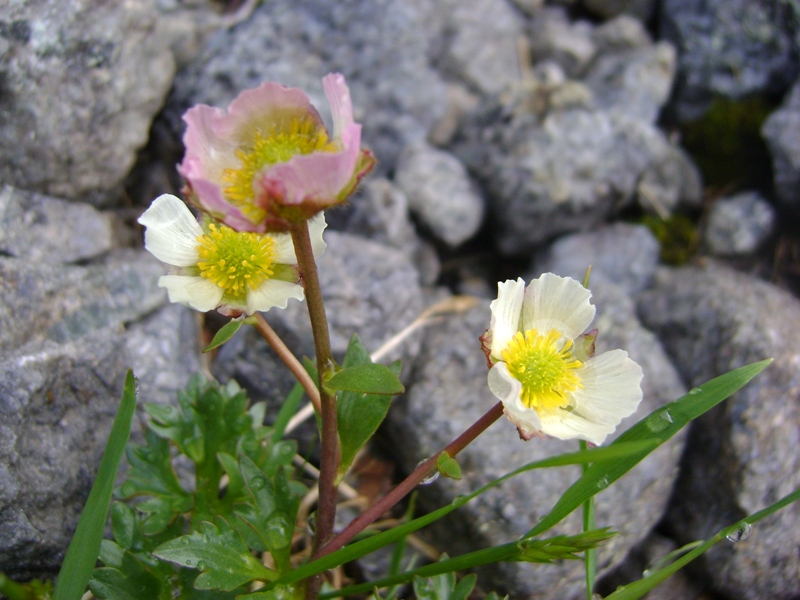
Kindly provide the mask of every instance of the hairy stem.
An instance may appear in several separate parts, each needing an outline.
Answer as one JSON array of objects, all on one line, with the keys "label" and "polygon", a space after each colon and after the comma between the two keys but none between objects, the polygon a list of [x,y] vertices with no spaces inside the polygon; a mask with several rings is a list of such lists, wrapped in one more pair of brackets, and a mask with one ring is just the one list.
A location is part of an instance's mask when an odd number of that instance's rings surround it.
[{"label": "hairy stem", "polygon": [[457,438],[441,451],[421,463],[408,477],[385,496],[361,515],[355,519],[340,533],[316,552],[313,558],[318,559],[341,548],[355,536],[376,520],[414,489],[419,483],[434,472],[437,467],[437,460],[440,454],[447,453],[451,458],[455,456],[503,415],[503,403],[498,402]]},{"label": "hairy stem", "polygon": [[[325,391],[323,382],[334,364],[330,344],[329,330],[307,222],[302,222],[291,233],[300,273],[303,283],[314,340],[319,381],[321,428],[321,462],[319,482],[319,499],[316,514],[316,528],[312,553],[316,553],[332,536],[336,509],[337,489],[335,479],[340,459],[340,450],[338,434],[336,398]],[[306,590],[306,598],[316,598],[321,582],[321,578],[317,577],[309,581]]]}]

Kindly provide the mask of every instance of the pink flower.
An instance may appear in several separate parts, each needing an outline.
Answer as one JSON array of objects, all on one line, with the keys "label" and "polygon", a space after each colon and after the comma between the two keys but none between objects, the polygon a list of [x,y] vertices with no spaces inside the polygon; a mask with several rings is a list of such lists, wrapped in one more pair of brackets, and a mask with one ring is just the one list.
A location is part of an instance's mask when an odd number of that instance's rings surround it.
[{"label": "pink flower", "polygon": [[187,125],[184,141],[186,154],[178,170],[187,182],[186,197],[216,219],[236,230],[257,232],[284,231],[324,209],[342,202],[353,192],[359,181],[374,166],[375,160],[369,151],[361,148],[361,125],[354,122],[351,98],[343,76],[339,74],[330,74],[323,78],[323,87],[332,111],[333,137],[329,135],[319,114],[301,90],[267,82],[254,89],[244,91],[232,102],[227,111],[204,105],[193,106],[183,117]]}]

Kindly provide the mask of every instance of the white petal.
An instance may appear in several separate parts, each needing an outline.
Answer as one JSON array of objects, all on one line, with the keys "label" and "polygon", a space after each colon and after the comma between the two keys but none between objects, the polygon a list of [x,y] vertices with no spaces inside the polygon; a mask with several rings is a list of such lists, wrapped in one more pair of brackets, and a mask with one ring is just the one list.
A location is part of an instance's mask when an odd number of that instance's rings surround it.
[{"label": "white petal", "polygon": [[502,401],[507,418],[516,425],[522,437],[527,440],[536,435],[542,430],[542,425],[537,412],[533,409],[527,408],[520,399],[520,393],[522,389],[522,383],[510,374],[504,362],[498,362],[490,370],[488,376],[488,385],[493,394]]},{"label": "white petal", "polygon": [[160,277],[158,285],[167,289],[170,301],[187,305],[201,312],[207,312],[218,307],[223,295],[223,290],[208,280],[202,277],[198,277],[175,275],[169,275]]},{"label": "white petal", "polygon": [[519,327],[525,289],[524,281],[520,277],[516,281],[510,280],[498,283],[498,296],[490,305],[492,315],[490,324],[491,340],[491,353],[494,358],[500,359],[502,351],[506,348],[514,335],[519,331]]},{"label": "white petal", "polygon": [[608,435],[613,432],[616,426],[607,424],[599,424],[586,419],[580,416],[559,408],[557,412],[549,413],[542,418],[542,430],[548,435],[561,439],[584,439],[596,445],[601,445]]},{"label": "white petal", "polygon": [[625,351],[617,349],[609,351],[589,359],[576,373],[580,378],[582,387],[572,393],[572,399],[576,412],[594,422],[616,425],[624,418],[635,412],[642,398],[641,382],[643,375],[641,367],[629,358]]},{"label": "white petal", "polygon": [[178,198],[167,193],[158,197],[137,221],[146,227],[145,236],[145,248],[162,262],[179,267],[186,267],[196,265],[198,261],[197,243],[197,237],[203,235],[201,227],[186,205]]},{"label": "white petal", "polygon": [[276,255],[275,262],[281,264],[296,264],[297,261],[291,234],[287,233],[276,233],[272,234],[263,234],[272,237],[275,247]]},{"label": "white petal", "polygon": [[[321,211],[308,220],[309,235],[311,240],[312,251],[315,258],[319,258],[325,252],[327,245],[322,238],[322,234],[327,226],[324,216],[324,213]],[[290,233],[279,233],[275,234],[270,234],[275,242],[276,256],[275,262],[281,264],[287,264],[292,265],[297,264],[297,260],[292,239]]]},{"label": "white petal", "polygon": [[301,301],[304,297],[303,287],[297,284],[284,281],[271,279],[267,281],[257,289],[248,291],[247,296],[247,313],[251,314],[257,311],[266,311],[273,307],[286,308],[289,298],[294,298]]},{"label": "white petal", "polygon": [[323,211],[321,211],[308,220],[309,233],[314,257],[318,258],[322,256],[326,250],[327,246],[323,239],[323,233],[327,226]]},{"label": "white petal", "polygon": [[540,278],[533,280],[526,290],[522,312],[522,326],[523,330],[536,329],[541,335],[554,328],[570,339],[574,339],[586,330],[594,318],[595,308],[589,301],[591,293],[574,279],[558,276],[551,273],[545,273]]}]

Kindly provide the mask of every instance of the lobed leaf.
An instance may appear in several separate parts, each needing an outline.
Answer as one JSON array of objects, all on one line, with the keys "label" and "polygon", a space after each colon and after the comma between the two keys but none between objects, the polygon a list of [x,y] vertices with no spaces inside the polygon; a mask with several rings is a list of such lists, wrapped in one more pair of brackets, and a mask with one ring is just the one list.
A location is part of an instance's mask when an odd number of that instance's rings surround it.
[{"label": "lobed leaf", "polygon": [[229,591],[253,581],[272,581],[279,575],[273,570],[266,567],[253,557],[238,531],[228,525],[224,519],[217,517],[215,523],[203,522],[199,531],[163,543],[152,552],[155,556],[180,565],[201,571],[194,584],[196,588],[201,589]]}]

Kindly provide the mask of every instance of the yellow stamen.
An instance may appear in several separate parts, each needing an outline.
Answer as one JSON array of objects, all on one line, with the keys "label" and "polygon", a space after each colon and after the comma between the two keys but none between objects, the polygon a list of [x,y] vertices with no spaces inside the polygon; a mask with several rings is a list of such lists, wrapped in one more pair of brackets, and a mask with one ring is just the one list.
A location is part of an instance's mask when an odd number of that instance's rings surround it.
[{"label": "yellow stamen", "polygon": [[265,218],[264,210],[253,203],[255,194],[253,187],[255,176],[265,167],[284,162],[297,155],[303,155],[315,152],[333,152],[338,150],[338,145],[330,140],[324,127],[311,118],[294,118],[279,128],[274,126],[269,132],[257,130],[250,145],[236,150],[235,154],[242,167],[225,169],[222,175],[222,181],[228,185],[223,191],[230,202],[240,208],[247,217],[255,222]]},{"label": "yellow stamen", "polygon": [[208,279],[224,290],[224,294],[231,300],[245,302],[248,290],[258,288],[273,275],[273,266],[275,262],[275,243],[271,236],[247,232],[237,232],[227,227],[210,224],[208,233],[197,238],[198,244],[197,249],[200,259],[197,265],[200,270],[200,275]]},{"label": "yellow stamen", "polygon": [[573,344],[572,340],[566,340],[559,350],[556,345],[562,336],[557,330],[553,329],[541,336],[534,328],[523,333],[518,331],[502,354],[511,375],[522,383],[521,399],[526,406],[541,411],[549,412],[569,405],[568,393],[582,387],[575,370],[583,365],[581,361],[574,358],[572,354]]}]

